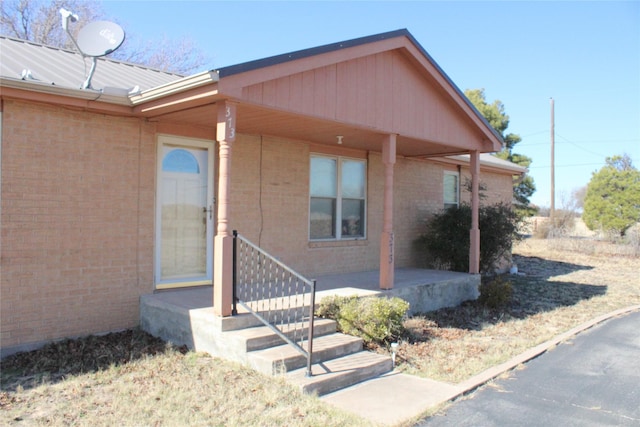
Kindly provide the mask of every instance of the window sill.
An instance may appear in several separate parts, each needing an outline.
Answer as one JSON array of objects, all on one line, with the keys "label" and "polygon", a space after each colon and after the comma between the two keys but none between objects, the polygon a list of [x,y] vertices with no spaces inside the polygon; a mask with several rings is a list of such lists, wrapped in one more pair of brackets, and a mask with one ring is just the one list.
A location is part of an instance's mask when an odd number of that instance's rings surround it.
[{"label": "window sill", "polygon": [[312,241],[307,244],[310,249],[324,248],[343,247],[368,246],[368,240],[363,238],[361,239],[347,239],[341,240],[319,241]]}]

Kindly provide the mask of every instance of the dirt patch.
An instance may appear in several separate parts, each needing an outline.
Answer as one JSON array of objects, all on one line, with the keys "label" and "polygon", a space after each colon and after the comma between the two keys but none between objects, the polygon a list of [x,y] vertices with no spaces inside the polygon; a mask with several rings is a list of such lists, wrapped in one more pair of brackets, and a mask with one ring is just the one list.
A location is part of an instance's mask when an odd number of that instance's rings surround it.
[{"label": "dirt patch", "polygon": [[640,260],[636,257],[609,255],[616,248],[609,248],[603,253],[584,253],[558,249],[558,241],[552,240],[527,239],[514,247],[514,261],[518,266],[519,274],[505,277],[511,282],[513,293],[508,303],[499,309],[489,309],[476,301],[465,303],[458,307],[442,309],[409,319],[405,324],[408,332],[400,344],[397,358],[400,370],[442,381],[460,382],[599,315],[624,307],[640,304]]},{"label": "dirt patch", "polygon": [[169,350],[174,350],[186,353],[186,347],[174,347],[157,338],[151,336],[140,330],[134,329],[98,336],[90,336],[79,339],[67,339],[51,343],[38,350],[27,352],[18,353],[0,360],[1,384],[1,389],[14,391],[18,388],[27,389],[43,383],[56,383],[68,377],[84,373],[96,372],[114,366],[120,366],[142,358],[164,353]]},{"label": "dirt patch", "polygon": [[133,330],[115,334],[64,341],[37,351],[21,354],[2,361],[2,390],[0,394],[0,425],[31,426],[183,426],[239,426],[253,425],[276,426],[284,425],[293,426],[325,425],[330,426],[367,426],[373,423],[327,405],[313,396],[305,395],[279,377],[269,377],[237,364],[171,346],[140,331]]}]

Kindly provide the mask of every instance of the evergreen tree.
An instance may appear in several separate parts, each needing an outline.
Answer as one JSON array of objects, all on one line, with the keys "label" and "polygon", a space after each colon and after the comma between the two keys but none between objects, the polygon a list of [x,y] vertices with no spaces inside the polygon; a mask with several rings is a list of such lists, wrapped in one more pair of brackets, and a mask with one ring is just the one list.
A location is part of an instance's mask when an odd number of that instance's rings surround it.
[{"label": "evergreen tree", "polygon": [[628,229],[640,221],[640,171],[633,166],[630,156],[626,155],[620,156],[608,157],[605,165],[599,171],[594,172],[588,185],[586,195],[584,200],[583,219],[589,229],[611,232],[623,237]]},{"label": "evergreen tree", "polygon": [[[484,89],[467,89],[465,94],[475,107],[485,118],[489,123],[503,138],[505,145],[501,151],[496,153],[496,157],[506,160],[527,168],[531,165],[532,159],[524,155],[513,153],[513,147],[523,139],[519,135],[512,133],[504,134],[509,124],[509,117],[504,110],[504,106],[499,99],[490,104],[486,101]],[[535,184],[533,178],[529,175],[525,175],[514,179],[514,206],[516,211],[522,216],[529,216],[534,214],[535,210],[530,207],[530,198],[536,190]]]}]

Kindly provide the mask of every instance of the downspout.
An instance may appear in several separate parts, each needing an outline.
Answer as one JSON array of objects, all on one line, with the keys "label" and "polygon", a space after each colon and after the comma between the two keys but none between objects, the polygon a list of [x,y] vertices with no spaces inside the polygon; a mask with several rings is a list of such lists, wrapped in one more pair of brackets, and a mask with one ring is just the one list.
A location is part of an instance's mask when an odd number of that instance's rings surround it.
[{"label": "downspout", "polygon": [[479,218],[479,177],[480,171],[479,152],[476,150],[470,152],[470,165],[472,181],[471,204],[471,210],[472,220],[470,234],[469,263],[469,274],[479,274],[480,254],[480,241]]}]

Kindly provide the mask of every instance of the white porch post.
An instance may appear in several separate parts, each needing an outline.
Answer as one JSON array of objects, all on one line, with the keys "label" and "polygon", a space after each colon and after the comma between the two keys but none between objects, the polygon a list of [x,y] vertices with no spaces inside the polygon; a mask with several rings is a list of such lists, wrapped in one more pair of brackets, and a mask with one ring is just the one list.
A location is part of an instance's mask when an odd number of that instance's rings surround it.
[{"label": "white porch post", "polygon": [[470,164],[472,183],[471,204],[472,217],[470,235],[469,264],[469,273],[474,274],[479,274],[480,252],[480,241],[479,218],[479,177],[480,173],[479,162],[479,151],[470,151]]},{"label": "white porch post", "polygon": [[213,306],[215,315],[221,317],[230,316],[232,311],[233,288],[233,236],[229,226],[230,184],[230,177],[232,145],[235,139],[236,108],[235,104],[226,101],[218,103],[217,125],[216,138],[219,144],[218,192],[217,205],[217,225],[214,246]]},{"label": "white porch post", "polygon": [[383,200],[383,228],[381,236],[380,255],[380,288],[384,290],[392,289],[394,285],[394,268],[395,264],[394,255],[393,211],[393,191],[394,181],[393,177],[394,167],[396,160],[396,134],[386,136],[383,142],[382,155],[382,159],[384,166],[384,174],[385,178]]}]

